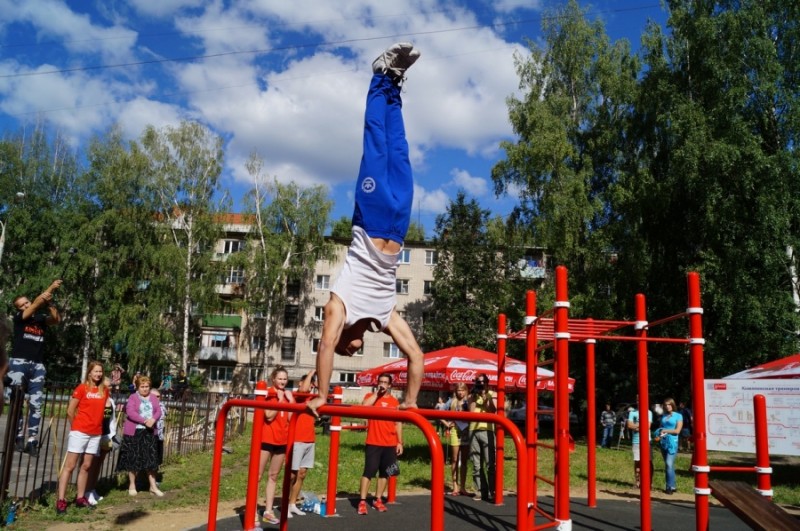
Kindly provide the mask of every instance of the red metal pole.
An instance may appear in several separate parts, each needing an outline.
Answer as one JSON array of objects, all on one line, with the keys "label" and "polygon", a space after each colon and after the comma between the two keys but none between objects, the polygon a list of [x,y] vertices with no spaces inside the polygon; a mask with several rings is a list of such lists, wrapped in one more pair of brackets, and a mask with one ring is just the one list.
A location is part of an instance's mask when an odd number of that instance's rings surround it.
[{"label": "red metal pole", "polygon": [[695,485],[696,531],[707,531],[709,527],[709,497],[711,493],[709,486],[709,470],[707,448],[706,416],[704,376],[704,341],[702,327],[702,319],[703,309],[701,305],[699,273],[691,272],[687,276],[688,303],[690,350],[691,382],[693,409],[693,433],[694,451],[692,463],[692,468],[695,474]]},{"label": "red metal pole", "polygon": [[757,482],[758,490],[762,495],[771,499],[773,494],[771,486],[771,476],[772,470],[770,463],[768,440],[767,410],[766,403],[766,398],[763,394],[758,394],[753,397],[754,404],[754,408],[756,455],[756,465],[755,470],[757,474]]},{"label": "red metal pole", "polygon": [[[499,314],[497,328],[497,351],[498,355],[497,366],[497,412],[501,417],[505,417],[505,360],[506,353],[507,331],[506,318],[505,314]],[[495,485],[494,487],[495,495],[494,505],[502,505],[503,501],[504,477],[504,431],[502,425],[497,425],[495,432],[496,439],[495,474]]]},{"label": "red metal pole", "polygon": [[[248,473],[247,494],[246,499],[244,521],[244,529],[257,529],[253,525],[256,521],[259,480],[259,468],[261,448],[261,440],[264,417],[263,411],[259,409],[254,409],[251,441],[250,458]],[[267,397],[267,385],[265,381],[257,381],[255,392],[255,401],[265,402]]]},{"label": "red metal pole", "polygon": [[[596,340],[592,338],[585,341],[586,347],[587,411],[587,469],[588,474],[587,489],[587,498],[588,506],[593,508],[597,507],[596,490],[596,415],[595,362],[595,352]],[[589,326],[590,335],[594,333],[591,327],[592,319],[587,319]]]},{"label": "red metal pole", "polygon": [[651,497],[650,486],[652,482],[651,474],[650,427],[649,397],[648,388],[648,361],[646,307],[645,296],[638,293],[635,297],[635,314],[636,320],[635,327],[636,335],[639,340],[636,345],[637,349],[639,410],[640,476],[640,510],[641,530],[652,530]]},{"label": "red metal pole", "polygon": [[[341,417],[337,415],[331,416],[330,431],[330,447],[329,456],[328,477],[326,499],[326,516],[333,516],[336,511],[336,498],[338,475],[339,454],[341,431]],[[343,389],[339,386],[335,386],[330,396],[334,405],[341,405],[343,397]]]},{"label": "red metal pole", "polygon": [[568,366],[569,343],[568,312],[569,306],[567,284],[567,269],[563,266],[557,266],[556,271],[556,299],[554,305],[555,373],[556,384],[555,397],[555,440],[556,452],[555,475],[556,482],[555,505],[555,520],[571,529],[569,487],[569,446],[570,442],[569,425]]},{"label": "red metal pole", "polygon": [[536,312],[536,293],[529,290],[526,294],[526,394],[526,422],[525,426],[527,446],[527,454],[530,470],[526,475],[528,482],[528,490],[530,497],[527,501],[530,508],[528,514],[530,519],[534,517],[533,509],[537,504],[537,484],[536,480],[537,470],[537,449],[536,444],[538,437],[538,416],[536,412],[538,408],[538,393],[537,334],[538,330]]}]

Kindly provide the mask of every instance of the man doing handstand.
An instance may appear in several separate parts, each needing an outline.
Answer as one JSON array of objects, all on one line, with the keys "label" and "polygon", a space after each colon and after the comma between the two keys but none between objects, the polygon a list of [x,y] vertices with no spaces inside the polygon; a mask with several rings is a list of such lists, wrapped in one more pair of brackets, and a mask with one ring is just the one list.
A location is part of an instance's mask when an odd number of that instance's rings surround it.
[{"label": "man doing handstand", "polygon": [[353,238],[342,270],[331,290],[331,297],[324,309],[324,321],[317,359],[319,396],[307,402],[307,408],[316,416],[317,408],[326,404],[333,367],[333,352],[350,357],[361,348],[365,331],[382,331],[391,336],[394,342],[408,359],[408,385],[401,409],[415,408],[423,373],[423,354],[409,326],[396,310],[396,272],[404,240],[410,221],[413,193],[413,180],[403,119],[400,87],[406,70],[416,61],[420,54],[410,43],[398,43],[389,48],[375,60],[366,104],[362,160],[356,185],[355,206],[352,222]]}]

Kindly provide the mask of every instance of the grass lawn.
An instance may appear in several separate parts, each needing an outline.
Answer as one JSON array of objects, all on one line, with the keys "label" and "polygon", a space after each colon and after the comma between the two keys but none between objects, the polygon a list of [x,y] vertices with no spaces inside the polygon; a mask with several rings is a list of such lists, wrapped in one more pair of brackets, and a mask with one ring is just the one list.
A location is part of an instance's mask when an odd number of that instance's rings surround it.
[{"label": "grass lawn", "polygon": [[[164,465],[161,487],[169,495],[162,499],[147,499],[147,509],[157,511],[190,506],[204,512],[208,505],[212,455],[208,453],[178,458]],[[131,503],[127,493],[127,480],[120,477],[117,483],[101,484],[99,490],[105,498],[96,510],[89,512],[70,509],[66,516],[56,517],[54,506],[55,496],[50,495],[44,504],[34,506],[20,512],[15,529],[40,529],[48,527],[48,521],[85,522],[88,530],[93,522],[105,521],[115,510]],[[404,431],[405,453],[401,459],[401,474],[398,478],[398,491],[416,491],[430,488],[430,452],[420,431],[408,425]],[[630,446],[624,446],[619,450],[597,449],[597,487],[599,492],[632,494],[633,472]],[[224,455],[220,491],[220,501],[244,501],[246,491],[249,438],[249,432],[229,446],[233,453]],[[340,495],[357,493],[363,464],[363,444],[365,432],[342,431],[338,475],[338,490]],[[798,460],[776,457],[772,461],[774,498],[777,503],[800,506],[800,476],[797,465]],[[303,489],[325,494],[328,463],[328,437],[317,435],[316,468],[309,471]],[[570,455],[570,481],[573,496],[585,496],[587,479],[586,446],[577,441],[575,452]],[[694,477],[690,471],[690,454],[680,454],[676,462],[678,490],[683,493],[692,493]],[[516,491],[516,452],[510,441],[506,441],[504,476],[506,490]],[[714,453],[710,456],[711,464],[752,464],[755,456]],[[553,461],[551,451],[541,450],[539,457],[539,474],[552,477]],[[663,459],[656,453],[654,490],[664,489]],[[755,474],[725,474],[725,479],[739,479],[755,485]],[[539,494],[551,492],[550,485],[539,483]],[[259,499],[263,501],[263,482],[259,489]],[[449,478],[449,466],[444,478]]]}]

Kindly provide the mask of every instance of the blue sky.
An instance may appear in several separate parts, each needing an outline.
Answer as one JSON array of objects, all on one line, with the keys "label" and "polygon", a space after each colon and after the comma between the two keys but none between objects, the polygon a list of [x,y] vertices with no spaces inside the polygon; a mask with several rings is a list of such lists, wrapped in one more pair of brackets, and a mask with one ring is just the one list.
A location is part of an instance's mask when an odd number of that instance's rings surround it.
[{"label": "blue sky", "polygon": [[[264,172],[282,181],[326,185],[335,204],[333,219],[351,215],[354,182],[360,159],[363,107],[373,59],[393,41],[412,41],[423,55],[408,73],[404,96],[404,111],[415,176],[414,220],[422,223],[431,237],[436,217],[461,188],[494,213],[504,215],[514,206],[514,197],[494,197],[490,169],[503,155],[498,142],[512,137],[505,100],[519,89],[512,56],[526,51],[525,39],[540,41],[542,10],[565,4],[567,0],[419,0],[405,3],[380,0],[255,0],[229,1],[177,0],[0,0],[0,129],[4,136],[45,121],[79,150],[91,136],[118,122],[129,139],[137,138],[148,124],[160,127],[188,119],[202,122],[227,140],[223,186],[238,207],[251,182],[243,163],[254,150],[264,159]],[[648,18],[663,23],[666,17],[657,0],[581,0],[591,17],[603,20],[611,39],[627,38],[636,49]]]}]

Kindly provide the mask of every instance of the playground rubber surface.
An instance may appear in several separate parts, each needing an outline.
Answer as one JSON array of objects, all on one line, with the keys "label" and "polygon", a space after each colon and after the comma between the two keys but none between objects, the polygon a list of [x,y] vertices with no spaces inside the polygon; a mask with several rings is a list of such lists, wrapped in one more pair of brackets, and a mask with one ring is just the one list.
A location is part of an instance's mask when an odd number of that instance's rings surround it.
[{"label": "playground rubber surface", "polygon": [[[405,530],[422,531],[430,528],[430,495],[398,495],[396,503],[388,505],[388,512],[380,513],[370,508],[369,515],[360,516],[356,514],[357,498],[337,499],[337,516],[324,518],[310,513],[304,516],[296,516],[288,521],[288,529],[336,531],[380,531]],[[514,530],[516,526],[516,497],[506,495],[503,505],[499,506],[462,497],[447,496],[445,500],[444,529],[457,531],[472,530]],[[585,499],[572,498],[570,508],[570,515],[573,529],[578,530],[640,531],[640,507],[638,499],[599,499],[596,508],[589,508]],[[652,503],[652,529],[671,531],[692,530],[696,528],[694,504],[686,502],[654,499]],[[729,531],[745,531],[750,528],[724,507],[711,506],[709,528]],[[241,518],[238,514],[218,514],[217,529],[221,531],[243,530]],[[554,500],[550,497],[541,497],[540,508],[552,514]],[[198,531],[207,529],[206,522],[189,530]],[[278,529],[278,525],[262,524],[262,529]],[[546,524],[547,520],[537,516],[536,525]]]}]

